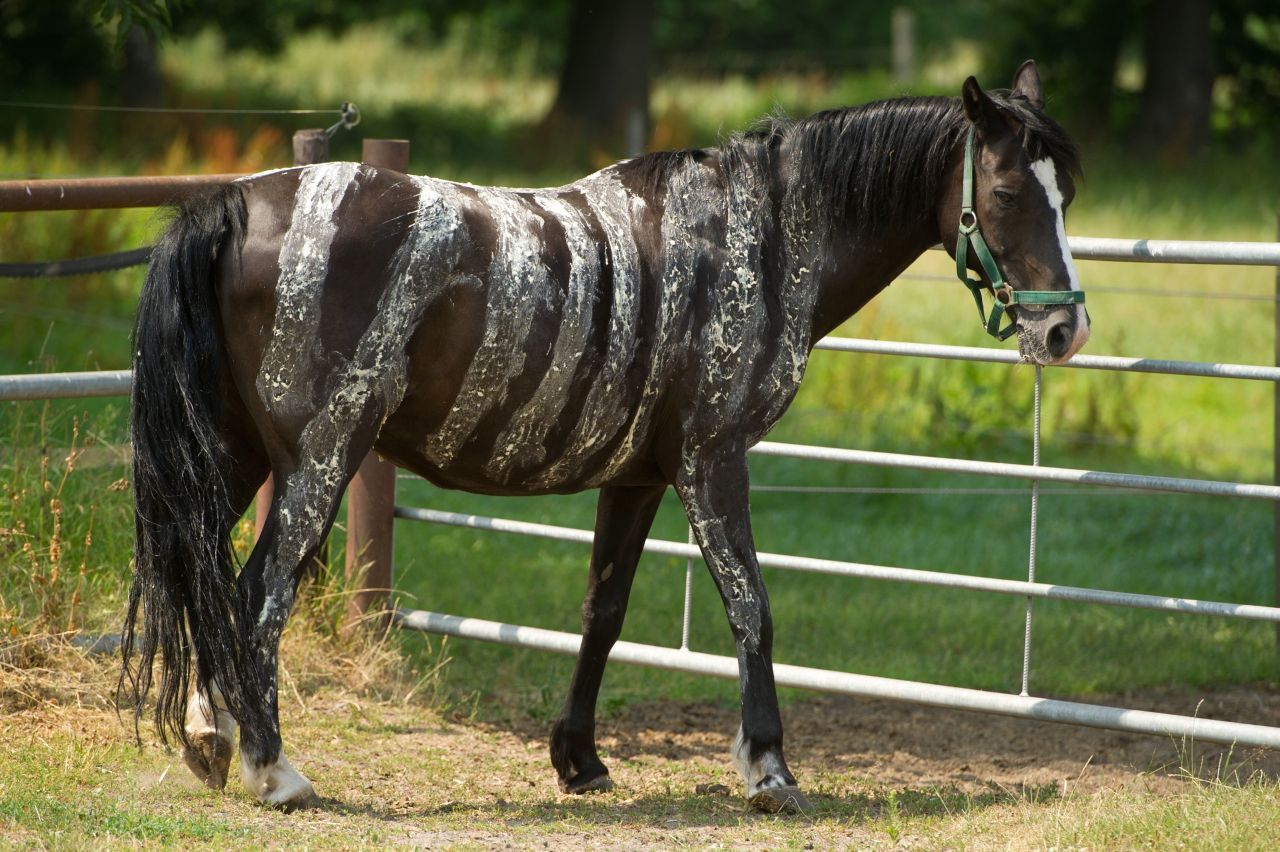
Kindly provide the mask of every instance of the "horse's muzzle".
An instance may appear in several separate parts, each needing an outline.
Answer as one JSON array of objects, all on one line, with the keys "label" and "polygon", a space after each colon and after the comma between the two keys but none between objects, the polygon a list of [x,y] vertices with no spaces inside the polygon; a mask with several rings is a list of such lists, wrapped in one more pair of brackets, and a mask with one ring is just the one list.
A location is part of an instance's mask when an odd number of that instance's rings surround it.
[{"label": "horse's muzzle", "polygon": [[1061,364],[1075,354],[1083,345],[1089,334],[1089,320],[1080,305],[1069,308],[1046,311],[1035,311],[1019,307],[1017,320],[1019,349],[1024,360],[1041,365]]}]

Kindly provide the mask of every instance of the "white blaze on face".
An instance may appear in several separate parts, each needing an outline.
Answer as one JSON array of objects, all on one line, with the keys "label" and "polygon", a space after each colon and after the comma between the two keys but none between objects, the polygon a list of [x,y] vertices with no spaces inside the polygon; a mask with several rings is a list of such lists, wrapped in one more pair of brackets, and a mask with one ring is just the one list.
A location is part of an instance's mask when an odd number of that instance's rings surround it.
[{"label": "white blaze on face", "polygon": [[[1064,197],[1058,184],[1055,164],[1051,158],[1045,157],[1031,164],[1031,170],[1044,189],[1048,202],[1056,217],[1056,232],[1063,263],[1068,275],[1070,289],[1077,291],[1081,289],[1076,269],[1069,249],[1066,235],[1063,208]],[[1069,350],[1062,360],[1066,360],[1080,350],[1089,338],[1089,324],[1083,304],[1076,304],[1076,326],[1075,335]]]}]

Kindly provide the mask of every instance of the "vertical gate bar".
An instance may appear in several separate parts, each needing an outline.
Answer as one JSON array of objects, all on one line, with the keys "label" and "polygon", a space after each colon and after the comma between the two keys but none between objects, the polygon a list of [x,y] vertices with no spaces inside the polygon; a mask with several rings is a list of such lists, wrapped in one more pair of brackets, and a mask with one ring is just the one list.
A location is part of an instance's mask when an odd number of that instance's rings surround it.
[{"label": "vertical gate bar", "polygon": [[[360,623],[371,609],[384,607],[392,584],[393,574],[393,540],[395,493],[395,466],[371,451],[364,459],[348,487],[347,498],[347,527],[346,574],[349,583],[358,587],[348,601],[346,629]],[[364,139],[362,149],[362,163],[407,173],[409,166],[409,144],[407,140]],[[387,623],[383,618],[373,623],[380,628]]]},{"label": "vertical gate bar", "polygon": [[[1028,571],[1028,582],[1035,582],[1037,547],[1039,479],[1033,479],[1031,483],[1031,502]],[[1033,598],[1027,595],[1025,615],[1023,659],[1020,695],[1029,696],[1029,678],[1033,609]],[[1033,417],[1033,466],[1038,467],[1040,462],[1042,368],[1037,363],[1035,370],[1034,404]]]},{"label": "vertical gate bar", "polygon": [[[1273,389],[1273,450],[1274,482],[1280,485],[1280,382]],[[1273,569],[1275,601],[1280,604],[1280,502],[1273,504],[1274,519],[1273,534],[1274,564]],[[1280,366],[1280,265],[1275,271],[1274,338],[1274,358],[1276,366]],[[1280,622],[1276,626],[1276,645],[1280,648]],[[1277,216],[1277,238],[1280,242],[1280,216]]]},{"label": "vertical gate bar", "polygon": [[[329,161],[329,136],[323,129],[311,128],[296,131],[292,139],[293,162],[294,166],[305,166]],[[255,540],[260,537],[267,520],[274,493],[273,479],[269,475],[258,490],[255,500]],[[327,552],[325,558],[317,557],[322,562],[327,563]]]},{"label": "vertical gate bar", "polygon": [[[693,557],[689,557],[686,561],[686,568],[682,623],[682,633],[680,649],[685,651],[689,650],[689,645],[691,618],[691,600],[694,563]],[[693,546],[695,542],[693,529],[691,525],[688,530],[688,543]]]}]

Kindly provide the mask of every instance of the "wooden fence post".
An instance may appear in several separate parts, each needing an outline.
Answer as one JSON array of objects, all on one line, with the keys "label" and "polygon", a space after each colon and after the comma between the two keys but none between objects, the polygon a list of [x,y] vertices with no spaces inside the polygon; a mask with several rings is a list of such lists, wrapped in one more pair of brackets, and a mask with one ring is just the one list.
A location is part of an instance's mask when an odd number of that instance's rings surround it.
[{"label": "wooden fence post", "polygon": [[[329,136],[324,129],[305,129],[296,131],[292,140],[294,166],[303,166],[326,162],[329,157]],[[268,518],[274,490],[272,477],[269,475],[256,494],[255,519],[255,540],[260,537]],[[327,556],[320,561],[327,563]],[[323,548],[327,551],[327,542]]]},{"label": "wooden fence post", "polygon": [[[349,600],[347,610],[347,629],[366,618],[370,610],[385,605],[392,582],[394,508],[395,500],[395,466],[371,452],[361,464],[347,491],[347,530],[346,571],[349,582],[359,582],[359,588]],[[364,139],[361,160],[369,165],[407,172],[409,165],[409,143],[405,140]],[[385,625],[384,619],[377,619],[374,624]]]}]

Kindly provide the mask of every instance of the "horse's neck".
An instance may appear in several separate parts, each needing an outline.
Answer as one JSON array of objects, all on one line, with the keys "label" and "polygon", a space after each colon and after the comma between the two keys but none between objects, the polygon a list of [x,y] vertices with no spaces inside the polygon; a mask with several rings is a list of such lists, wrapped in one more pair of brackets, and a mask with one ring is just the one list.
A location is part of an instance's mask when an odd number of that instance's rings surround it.
[{"label": "horse's neck", "polygon": [[828,246],[827,261],[815,271],[815,281],[818,291],[813,315],[812,345],[848,319],[885,288],[929,247],[937,242],[937,230],[923,222],[911,233],[896,232],[862,237],[844,242],[834,242]]},{"label": "horse's neck", "polygon": [[811,346],[849,318],[886,287],[927,249],[939,241],[936,213],[932,201],[922,200],[920,209],[907,223],[885,224],[877,228],[855,228],[837,220],[814,230],[810,249],[812,281],[817,290],[814,300]]}]

